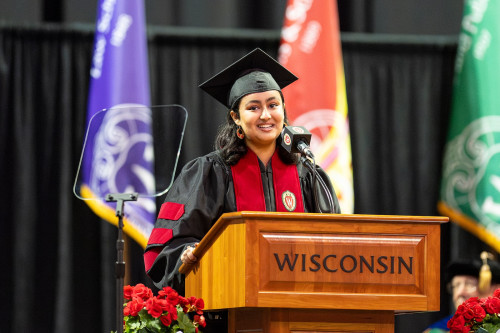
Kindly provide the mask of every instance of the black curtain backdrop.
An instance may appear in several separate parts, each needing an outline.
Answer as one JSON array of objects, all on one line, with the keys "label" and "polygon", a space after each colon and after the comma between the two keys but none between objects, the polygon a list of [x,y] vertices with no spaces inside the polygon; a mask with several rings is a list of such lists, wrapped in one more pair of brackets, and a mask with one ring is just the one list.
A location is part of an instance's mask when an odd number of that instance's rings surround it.
[{"label": "black curtain backdrop", "polygon": [[[72,188],[83,142],[94,27],[49,25],[37,26],[0,26],[0,171],[1,179],[0,202],[0,284],[2,299],[0,303],[1,332],[108,332],[115,329],[115,285],[114,274],[116,227],[96,217],[85,204],[73,195]],[[436,206],[439,189],[442,150],[445,140],[450,105],[456,38],[342,34],[342,40],[352,145],[356,213],[381,214],[437,215]],[[280,32],[243,30],[208,30],[149,27],[149,33],[152,105],[181,104],[188,110],[189,116],[178,169],[188,161],[212,150],[215,133],[225,116],[225,110],[196,86],[243,54],[258,46],[276,57]],[[483,245],[470,235],[451,225],[442,228],[442,260],[443,266],[453,257],[478,254]],[[448,297],[442,288],[442,312],[396,316],[396,332],[420,332],[431,322],[447,314],[450,309]],[[126,257],[128,274],[126,283],[143,283],[153,287],[143,271],[142,250],[134,241],[128,241]]]}]

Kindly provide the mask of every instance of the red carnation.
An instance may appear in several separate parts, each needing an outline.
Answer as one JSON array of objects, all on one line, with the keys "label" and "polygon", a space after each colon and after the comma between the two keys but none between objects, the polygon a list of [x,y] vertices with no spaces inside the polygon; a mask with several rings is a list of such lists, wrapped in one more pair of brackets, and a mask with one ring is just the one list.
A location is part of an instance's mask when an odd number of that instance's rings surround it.
[{"label": "red carnation", "polygon": [[463,302],[463,305],[467,307],[472,308],[475,304],[479,304],[480,302],[480,301],[479,297],[472,297]]},{"label": "red carnation", "polygon": [[457,309],[455,313],[455,315],[462,315],[467,309],[467,307],[462,304],[460,304]]},{"label": "red carnation", "polygon": [[162,310],[163,312],[168,311],[169,307],[168,308],[168,303],[165,299],[161,299],[157,297],[155,297],[155,301]]},{"label": "red carnation", "polygon": [[[124,328],[130,330],[132,323],[135,327],[138,321],[142,324],[149,325],[157,319],[161,322],[161,326],[171,329],[178,319],[178,312],[182,309],[185,313],[196,311],[196,320],[192,320],[190,316],[182,319],[191,322],[194,326],[196,333],[198,330],[198,326],[205,327],[206,323],[203,313],[204,304],[203,300],[195,297],[186,298],[179,295],[175,290],[170,287],[166,287],[159,291],[157,296],[154,295],[151,289],[140,283],[135,286],[125,286],[123,290],[125,302],[123,310],[124,317]],[[133,320],[128,320],[132,317],[138,316],[141,312],[140,318]],[[141,313],[142,309],[147,310]],[[158,325],[157,321],[154,325]]]},{"label": "red carnation", "polygon": [[203,299],[200,298],[196,300],[194,305],[195,305],[198,310],[203,310],[204,308],[204,303]]},{"label": "red carnation", "polygon": [[202,327],[206,327],[206,321],[204,316],[200,315],[195,315],[194,317],[194,321],[200,325]]},{"label": "red carnation", "polygon": [[163,325],[167,327],[171,325],[172,321],[172,319],[170,315],[164,315],[160,316],[160,321],[161,321]]},{"label": "red carnation", "polygon": [[483,306],[485,310],[488,314],[495,314],[500,312],[500,299],[495,297],[489,297],[485,299],[482,300],[484,301]]},{"label": "red carnation", "polygon": [[180,296],[179,297],[179,303],[177,304],[181,305],[182,308],[185,313],[189,312],[188,311],[189,304],[189,300],[187,298]]},{"label": "red carnation", "polygon": [[124,316],[137,316],[140,311],[144,308],[144,302],[141,298],[137,297],[136,296],[133,300],[127,303],[124,309]]},{"label": "red carnation", "polygon": [[177,311],[176,307],[164,299],[157,299],[158,304],[160,305],[163,311],[163,312],[167,312],[171,314],[177,313]]},{"label": "red carnation", "polygon": [[479,304],[475,304],[472,308],[472,310],[474,313],[474,318],[476,322],[482,322],[484,318],[486,315],[486,313],[483,307]]},{"label": "red carnation", "polygon": [[475,317],[475,313],[473,309],[471,308],[466,307],[461,314],[461,316],[466,320],[464,321],[468,322],[474,319]]},{"label": "red carnation", "polygon": [[465,319],[461,316],[454,315],[449,321],[448,320],[447,326],[450,330],[450,333],[462,333],[465,326]]},{"label": "red carnation", "polygon": [[159,298],[163,298],[167,300],[170,303],[175,306],[176,305],[179,303],[179,294],[174,290],[170,288],[170,290],[168,291],[164,290],[167,288],[163,288],[163,290],[159,291],[158,295]]},{"label": "red carnation", "polygon": [[185,306],[185,305],[189,304],[189,303],[188,299],[182,296],[179,296],[179,304],[181,304],[181,306]]},{"label": "red carnation", "polygon": [[162,315],[163,311],[162,303],[156,298],[158,297],[151,297],[146,303],[146,308],[148,312],[151,316],[155,318],[159,318]]},{"label": "red carnation", "polygon": [[162,290],[161,289],[158,293],[159,298],[160,296],[164,298],[166,298],[167,295],[173,292],[177,293],[173,288],[166,286],[168,287],[164,287]]},{"label": "red carnation", "polygon": [[171,305],[171,307],[169,311],[168,311],[171,316],[172,320],[177,320],[178,316],[177,309],[177,307],[173,305]]},{"label": "red carnation", "polygon": [[131,296],[139,297],[146,301],[147,300],[152,297],[153,297],[153,294],[150,288],[147,287],[142,284],[137,284],[134,288],[133,295]]},{"label": "red carnation", "polygon": [[124,287],[124,299],[126,300],[130,300],[132,299],[132,295],[134,290],[134,287],[128,285]]},{"label": "red carnation", "polygon": [[177,292],[173,293],[170,293],[167,298],[170,303],[174,305],[177,305],[179,302],[179,296]]},{"label": "red carnation", "polygon": [[496,289],[493,294],[493,297],[500,298],[500,289]]}]

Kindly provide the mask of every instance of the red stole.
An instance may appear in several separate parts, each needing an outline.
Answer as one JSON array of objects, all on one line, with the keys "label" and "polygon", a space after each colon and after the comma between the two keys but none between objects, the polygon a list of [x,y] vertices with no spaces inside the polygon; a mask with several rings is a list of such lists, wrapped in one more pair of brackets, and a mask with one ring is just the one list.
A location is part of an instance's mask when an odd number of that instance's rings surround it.
[{"label": "red stole", "polygon": [[[240,211],[266,211],[262,180],[258,158],[252,150],[248,149],[248,152],[241,158],[237,164],[231,167],[235,193],[237,210]],[[282,162],[276,150],[272,157],[272,162],[273,180],[276,206],[277,212],[304,212],[302,193],[299,180],[297,168],[295,165],[288,165]]]}]

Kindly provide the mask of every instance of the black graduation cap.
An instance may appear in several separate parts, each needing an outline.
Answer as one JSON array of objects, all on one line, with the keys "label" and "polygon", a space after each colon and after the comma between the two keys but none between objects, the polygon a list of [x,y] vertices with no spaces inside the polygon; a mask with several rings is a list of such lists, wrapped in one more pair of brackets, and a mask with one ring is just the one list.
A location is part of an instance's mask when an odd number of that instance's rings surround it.
[{"label": "black graduation cap", "polygon": [[445,280],[448,284],[455,276],[459,275],[463,275],[472,276],[478,278],[480,269],[480,263],[475,260],[457,260],[450,263],[447,267],[445,273]]},{"label": "black graduation cap", "polygon": [[202,89],[230,109],[238,99],[250,93],[262,92],[270,90],[280,90],[298,79],[298,78],[266,53],[259,48],[257,48],[246,55],[199,86]]},{"label": "black graduation cap", "polygon": [[497,262],[499,261],[492,260],[488,260],[489,264],[492,274],[492,283],[496,283],[496,284],[500,283],[500,263]]}]

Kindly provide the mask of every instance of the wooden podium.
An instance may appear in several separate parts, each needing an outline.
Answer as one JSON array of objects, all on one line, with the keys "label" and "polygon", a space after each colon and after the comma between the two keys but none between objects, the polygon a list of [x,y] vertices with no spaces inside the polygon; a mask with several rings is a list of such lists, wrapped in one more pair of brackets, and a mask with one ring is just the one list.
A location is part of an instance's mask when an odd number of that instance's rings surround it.
[{"label": "wooden podium", "polygon": [[448,217],[388,216],[325,214],[247,212],[237,212],[223,215],[202,240],[194,253],[199,259],[195,265],[183,265],[180,270],[186,277],[186,295],[204,298],[206,310],[228,309],[229,332],[266,332],[270,333],[293,332],[394,332],[394,314],[403,312],[438,311],[440,306],[440,224],[447,222]]}]

